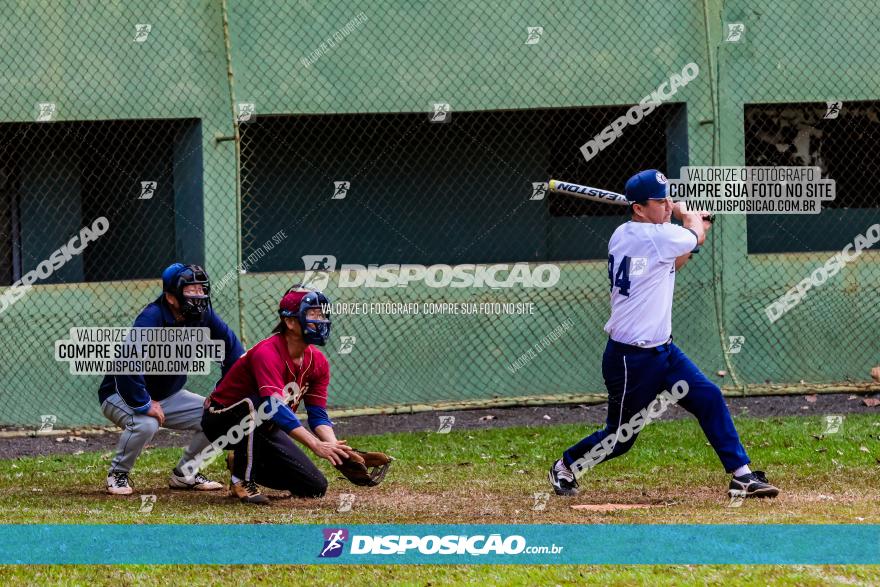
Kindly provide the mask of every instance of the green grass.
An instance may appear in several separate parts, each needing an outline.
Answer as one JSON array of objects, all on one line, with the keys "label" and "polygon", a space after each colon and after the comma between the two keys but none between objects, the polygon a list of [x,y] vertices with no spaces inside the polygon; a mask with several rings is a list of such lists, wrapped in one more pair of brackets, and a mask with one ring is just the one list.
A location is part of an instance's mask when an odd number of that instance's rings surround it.
[{"label": "green grass", "polygon": [[[653,423],[626,456],[601,464],[581,478],[581,496],[572,500],[553,496],[544,511],[532,511],[534,492],[547,492],[546,469],[562,450],[591,429],[575,425],[434,433],[399,433],[349,439],[354,446],[388,452],[397,458],[384,484],[374,489],[351,486],[323,460],[318,463],[331,481],[327,496],[317,500],[290,499],[277,492],[268,492],[277,497],[270,508],[253,508],[227,500],[223,495],[176,492],[167,489],[167,476],[181,449],[151,449],[142,454],[132,475],[136,495],[113,498],[102,493],[110,452],[38,457],[0,461],[0,521],[11,523],[224,523],[236,522],[321,523],[340,520],[362,523],[481,523],[620,522],[643,523],[763,522],[770,523],[879,523],[880,469],[880,420],[871,416],[849,416],[840,433],[818,440],[823,425],[819,418],[738,419],[737,425],[755,468],[764,469],[783,492],[778,500],[748,500],[742,508],[727,508],[726,485],[729,480],[694,420]],[[569,508],[572,503],[609,503],[667,504],[661,508],[589,514]],[[353,493],[356,497],[353,511],[343,514],[335,512],[340,493]],[[157,502],[151,514],[139,513],[139,494],[156,494]],[[209,476],[227,481],[228,477],[219,459],[206,471]]]},{"label": "green grass", "polygon": [[314,585],[365,586],[387,586],[506,585],[532,587],[541,585],[664,586],[698,586],[734,584],[747,587],[773,585],[808,587],[825,587],[829,585],[876,585],[880,576],[876,567],[864,566],[674,566],[580,566],[568,565],[546,566],[467,566],[455,565],[387,566],[369,565],[357,566],[214,566],[208,567],[186,566],[56,566],[0,567],[0,584],[7,586],[56,585],[72,586],[91,585],[112,585],[116,587],[134,585],[261,585],[272,586],[287,585],[301,587]]},{"label": "green grass", "polygon": [[[248,507],[216,494],[175,493],[167,489],[167,476],[181,449],[152,449],[142,454],[132,475],[136,495],[123,498],[106,496],[102,490],[110,453],[37,457],[0,461],[0,523],[337,523],[880,523],[880,420],[874,415],[850,415],[839,433],[818,439],[823,424],[819,418],[737,419],[737,426],[756,468],[765,470],[783,492],[776,500],[748,500],[740,508],[729,508],[725,490],[728,478],[694,420],[654,423],[645,430],[630,453],[587,472],[581,480],[582,495],[572,500],[552,496],[543,510],[533,510],[535,492],[549,492],[545,471],[560,452],[592,429],[575,425],[429,433],[399,433],[348,439],[356,447],[387,451],[397,458],[385,483],[376,488],[352,487],[323,461],[319,463],[331,481],[327,496],[317,500],[292,499],[272,491],[273,504],[265,508]],[[674,567],[652,566],[612,567],[482,567],[432,566],[428,567],[360,567],[355,575],[350,568],[230,567],[222,569],[224,581],[292,584],[304,580],[333,584],[456,584],[466,582],[521,584],[700,584],[733,581],[743,584],[867,584],[880,582],[877,567]],[[196,567],[1,567],[0,584],[172,583],[183,574],[189,582],[205,572]],[[649,503],[660,507],[606,512],[588,512],[571,509],[571,504]],[[336,513],[340,492],[357,496],[351,512]],[[139,513],[140,494],[158,495],[152,513]],[[225,482],[228,478],[220,463],[213,464],[206,473]],[[222,571],[214,567],[202,580],[207,584]]]}]

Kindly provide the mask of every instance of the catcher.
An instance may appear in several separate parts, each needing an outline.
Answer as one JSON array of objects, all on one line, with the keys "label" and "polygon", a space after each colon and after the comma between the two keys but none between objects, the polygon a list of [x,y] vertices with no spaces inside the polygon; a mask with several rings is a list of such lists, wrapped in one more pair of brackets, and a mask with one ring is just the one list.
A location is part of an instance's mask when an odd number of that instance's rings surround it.
[{"label": "catcher", "polygon": [[[246,503],[267,504],[269,499],[260,492],[259,485],[275,489],[289,490],[292,495],[302,497],[322,497],[327,489],[327,479],[294,441],[304,445],[316,455],[329,461],[356,485],[376,486],[382,481],[392,459],[381,453],[363,453],[346,445],[346,441],[337,439],[326,409],[330,373],[327,358],[314,345],[323,346],[330,336],[331,322],[323,308],[329,308],[329,300],[323,293],[294,286],[282,298],[279,308],[280,321],[270,337],[259,342],[239,359],[206,400],[202,421],[203,431],[215,445],[224,436],[227,441],[227,464],[231,473],[231,494]],[[305,406],[310,432],[304,428],[295,414],[301,400]]]}]

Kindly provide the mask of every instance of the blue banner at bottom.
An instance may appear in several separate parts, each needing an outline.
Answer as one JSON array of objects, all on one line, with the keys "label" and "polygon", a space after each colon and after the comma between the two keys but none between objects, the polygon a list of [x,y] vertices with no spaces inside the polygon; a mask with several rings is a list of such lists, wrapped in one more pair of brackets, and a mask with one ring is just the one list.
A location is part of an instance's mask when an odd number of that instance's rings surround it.
[{"label": "blue banner at bottom", "polygon": [[0,525],[0,564],[880,564],[880,525],[350,525],[330,526],[311,525]]}]

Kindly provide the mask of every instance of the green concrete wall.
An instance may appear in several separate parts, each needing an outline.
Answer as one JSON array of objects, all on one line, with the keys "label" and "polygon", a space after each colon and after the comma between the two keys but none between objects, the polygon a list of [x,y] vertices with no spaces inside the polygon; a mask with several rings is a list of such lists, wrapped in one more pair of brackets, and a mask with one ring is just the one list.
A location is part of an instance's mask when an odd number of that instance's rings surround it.
[{"label": "green concrete wall", "polygon": [[[203,223],[176,220],[175,230],[198,235],[202,249],[187,238],[182,251],[204,251],[205,264],[215,281],[232,271],[234,277],[215,294],[214,307],[252,345],[272,329],[278,295],[300,276],[298,271],[238,274],[240,230],[236,144],[233,103],[254,102],[257,115],[426,112],[433,101],[446,101],[457,111],[622,105],[635,103],[688,61],[698,63],[702,74],[674,97],[685,106],[686,120],[674,133],[686,132],[686,155],[690,165],[743,164],[743,106],[750,103],[877,99],[880,93],[878,6],[853,0],[834,3],[833,18],[827,2],[784,0],[769,4],[752,0],[717,1],[477,2],[329,1],[322,3],[230,2],[228,14],[231,78],[228,72],[223,4],[216,0],[178,0],[137,6],[119,1],[62,3],[33,0],[8,7],[0,24],[5,50],[0,56],[0,115],[3,123],[34,121],[37,102],[56,102],[59,121],[200,119],[201,137],[186,136],[175,154],[176,169],[202,169]],[[357,335],[354,351],[340,356],[337,337],[327,349],[333,371],[332,406],[359,407],[603,392],[600,363],[607,309],[607,270],[604,261],[563,262],[559,286],[544,291],[395,289],[393,299],[404,301],[534,302],[537,314],[527,317],[455,316],[337,317],[333,336]],[[876,332],[880,267],[876,252],[868,252],[772,326],[762,309],[832,255],[831,251],[748,255],[744,217],[724,216],[701,253],[679,276],[673,318],[676,341],[720,384],[740,392],[773,384],[867,383],[868,369],[880,359]],[[129,325],[140,308],[158,295],[158,265],[155,280],[39,285],[0,317],[0,423],[34,426],[42,414],[57,414],[59,426],[103,422],[96,400],[97,377],[72,377],[52,359],[53,342],[74,325]],[[505,368],[543,335],[568,319],[576,325],[515,375]],[[51,243],[79,227],[52,209],[45,242],[29,243],[37,257],[56,247]],[[365,21],[308,69],[300,61],[363,11]],[[613,228],[606,218],[581,218],[573,229],[589,242],[606,240]],[[328,294],[347,302],[389,299],[383,290],[340,290],[331,284]],[[58,164],[59,185],[41,190],[44,198],[65,200],[76,184]],[[173,177],[179,210],[191,210],[193,186]],[[722,41],[725,23],[745,22],[745,39],[737,44]],[[538,45],[525,45],[526,27],[541,25],[546,32]],[[730,335],[746,336],[743,352],[732,355],[724,352]],[[153,25],[146,43],[133,42],[137,23]],[[206,393],[216,376],[193,378],[192,389]],[[861,216],[863,229],[880,220],[876,205]],[[280,227],[294,224],[290,211],[277,210]],[[38,222],[40,208],[22,204],[31,213],[23,222]],[[131,238],[149,239],[148,226]]]}]

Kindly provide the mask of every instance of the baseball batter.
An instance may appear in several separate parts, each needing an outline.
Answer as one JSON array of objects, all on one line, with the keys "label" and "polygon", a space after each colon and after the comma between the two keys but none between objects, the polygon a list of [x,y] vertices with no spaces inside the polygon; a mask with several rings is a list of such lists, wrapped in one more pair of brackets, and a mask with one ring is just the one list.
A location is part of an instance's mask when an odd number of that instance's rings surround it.
[{"label": "baseball batter", "polygon": [[[616,229],[609,242],[608,270],[611,292],[611,316],[604,328],[609,337],[603,357],[602,370],[608,394],[608,412],[605,426],[566,450],[550,469],[549,478],[556,494],[568,496],[578,495],[577,475],[599,463],[626,453],[633,445],[639,432],[645,425],[645,414],[656,410],[658,396],[665,390],[676,390],[677,403],[696,416],[704,433],[727,471],[733,475],[729,488],[730,494],[748,497],[775,497],[779,490],[769,483],[763,472],[750,470],[750,461],[740,440],[721,392],[672,341],[671,314],[676,272],[682,268],[703,243],[711,223],[699,214],[687,212],[683,203],[673,204],[668,195],[668,184],[665,175],[654,169],[640,172],[627,181],[625,191],[632,214],[631,220]],[[681,221],[683,226],[670,223],[671,216]]]}]

